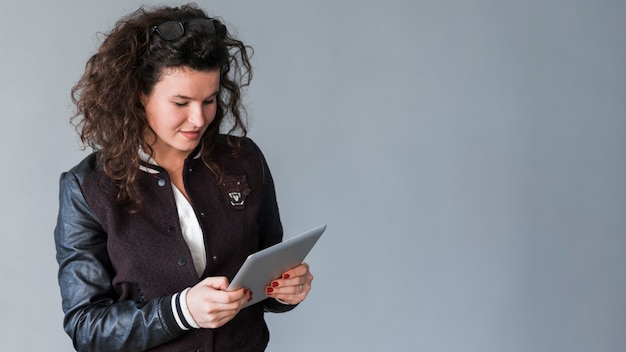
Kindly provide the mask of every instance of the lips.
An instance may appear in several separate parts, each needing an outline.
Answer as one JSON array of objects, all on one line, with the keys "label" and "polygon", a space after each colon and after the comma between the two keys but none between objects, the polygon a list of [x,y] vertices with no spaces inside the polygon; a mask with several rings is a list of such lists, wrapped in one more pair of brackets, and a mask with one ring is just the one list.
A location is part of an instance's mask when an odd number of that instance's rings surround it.
[{"label": "lips", "polygon": [[201,132],[199,131],[181,131],[180,133],[186,138],[192,140],[198,139],[201,135]]}]

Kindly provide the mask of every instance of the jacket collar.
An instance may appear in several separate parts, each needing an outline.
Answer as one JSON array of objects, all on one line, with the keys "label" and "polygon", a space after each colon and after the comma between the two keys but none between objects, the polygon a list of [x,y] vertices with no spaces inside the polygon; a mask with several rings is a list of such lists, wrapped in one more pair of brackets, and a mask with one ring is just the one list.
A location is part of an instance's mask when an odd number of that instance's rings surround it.
[{"label": "jacket collar", "polygon": [[[144,148],[139,147],[138,152],[139,156],[143,163],[139,165],[139,169],[150,174],[157,174],[162,172],[165,170],[159,166],[157,162],[147,153],[142,149]],[[202,144],[200,144],[189,155],[186,160],[191,160],[200,159],[202,152]]]}]

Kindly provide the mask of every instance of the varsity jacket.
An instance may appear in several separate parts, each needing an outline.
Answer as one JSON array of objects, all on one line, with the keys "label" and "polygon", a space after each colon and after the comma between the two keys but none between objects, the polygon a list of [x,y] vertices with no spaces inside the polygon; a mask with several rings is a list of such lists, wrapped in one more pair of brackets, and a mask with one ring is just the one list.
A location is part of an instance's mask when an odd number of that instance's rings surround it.
[{"label": "varsity jacket", "polygon": [[208,276],[225,276],[231,281],[247,255],[282,241],[282,231],[272,178],[262,153],[250,139],[242,139],[242,150],[235,150],[220,136],[209,158],[221,168],[222,176],[219,180],[196,150],[185,160],[183,174],[184,185],[203,232],[206,251],[206,268],[200,278],[195,271],[190,251],[182,235],[172,187],[167,172],[158,166],[149,164],[142,165],[138,180],[143,198],[143,207],[133,213],[116,202],[116,185],[104,173],[94,152],[60,178],[60,203],[57,224],[54,232],[59,268],[58,276],[64,314],[64,328],[78,351],[263,351],[269,340],[269,333],[263,317],[264,311],[283,312],[294,308],[269,299],[243,309],[234,319],[218,329],[193,329],[185,319],[180,306],[180,293]]}]

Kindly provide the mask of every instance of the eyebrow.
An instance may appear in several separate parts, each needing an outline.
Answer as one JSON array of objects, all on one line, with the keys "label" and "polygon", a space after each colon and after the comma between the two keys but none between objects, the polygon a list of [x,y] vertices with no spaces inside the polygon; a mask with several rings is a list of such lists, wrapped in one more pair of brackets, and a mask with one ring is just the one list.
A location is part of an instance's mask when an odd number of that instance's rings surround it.
[{"label": "eyebrow", "polygon": [[[193,98],[184,95],[178,94],[176,95],[175,95],[171,98],[178,98],[188,100],[193,100]],[[209,99],[216,96],[219,92],[220,91],[217,91],[215,92],[209,96],[203,99]]]}]

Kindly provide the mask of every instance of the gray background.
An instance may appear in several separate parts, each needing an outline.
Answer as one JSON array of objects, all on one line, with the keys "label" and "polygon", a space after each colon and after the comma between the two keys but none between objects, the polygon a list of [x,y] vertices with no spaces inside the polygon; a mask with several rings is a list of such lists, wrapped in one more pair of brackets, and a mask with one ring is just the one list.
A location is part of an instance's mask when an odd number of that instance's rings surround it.
[{"label": "gray background", "polygon": [[[626,341],[626,2],[603,0],[309,1],[221,1],[200,2],[214,15],[222,16],[255,51],[256,75],[247,97],[252,126],[250,134],[263,148],[274,174],[287,237],[322,223],[329,223],[328,231],[308,258],[316,280],[308,301],[292,313],[267,317],[272,333],[269,351],[625,351]],[[3,190],[0,199],[0,351],[70,351],[72,345],[63,330],[52,232],[56,222],[58,175],[85,156],[68,120],[72,110],[68,92],[101,39],[95,33],[108,31],[119,17],[136,8],[142,2],[125,0],[89,1],[1,1],[0,6],[0,118],[0,184]]]}]

